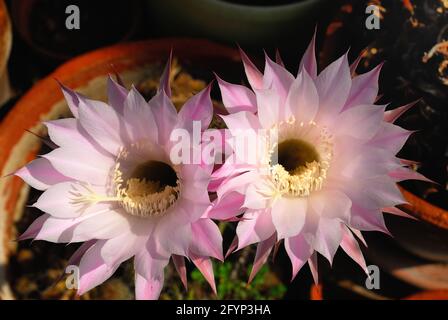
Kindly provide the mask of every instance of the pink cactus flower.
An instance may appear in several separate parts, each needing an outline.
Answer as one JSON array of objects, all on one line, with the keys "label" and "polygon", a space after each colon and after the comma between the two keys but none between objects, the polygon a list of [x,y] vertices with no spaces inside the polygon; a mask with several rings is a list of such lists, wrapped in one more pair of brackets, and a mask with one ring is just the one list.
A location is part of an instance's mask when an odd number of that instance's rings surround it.
[{"label": "pink cactus flower", "polygon": [[44,192],[33,206],[43,211],[43,215],[36,219],[20,239],[44,240],[57,243],[83,243],[68,263],[79,266],[78,294],[83,294],[108,279],[124,261],[134,258],[136,299],[158,299],[164,280],[164,269],[171,257],[183,283],[187,285],[186,278],[185,257],[192,261],[200,270],[216,292],[210,256],[222,260],[222,238],[217,225],[208,218],[201,217],[210,204],[207,188],[212,170],[211,166],[192,164],[173,164],[170,159],[170,133],[178,127],[190,131],[192,119],[201,119],[204,129],[209,125],[212,115],[212,106],[209,87],[187,101],[178,114],[170,99],[171,93],[169,83],[170,62],[163,73],[159,92],[148,103],[134,87],[129,91],[109,77],[108,84],[108,104],[89,99],[66,88],[61,87],[74,118],[46,122],[50,139],[58,146],[54,150],[33,161],[15,173],[31,186]]},{"label": "pink cactus flower", "polygon": [[234,157],[213,173],[211,191],[216,191],[217,199],[207,216],[226,220],[244,213],[237,226],[237,238],[230,249],[239,249],[252,244],[258,243],[254,265],[249,282],[266,261],[273,247],[282,239],[292,264],[292,279],[296,276],[302,266],[308,262],[314,278],[317,282],[317,253],[321,254],[331,263],[339,246],[366,271],[365,261],[356,238],[364,242],[360,231],[380,231],[388,233],[382,212],[408,216],[394,206],[406,203],[396,184],[403,179],[426,179],[408,168],[409,163],[395,157],[411,133],[393,123],[399,115],[407,110],[412,104],[390,111],[385,111],[385,105],[374,105],[378,95],[378,81],[381,65],[364,74],[355,75],[357,62],[350,66],[345,54],[318,74],[314,37],[302,59],[296,78],[285,69],[278,55],[276,63],[266,56],[264,73],[260,72],[245,54],[241,52],[246,74],[252,90],[243,86],[231,84],[218,78],[224,104],[229,114],[222,116],[231,134],[235,136],[243,130],[257,132],[261,130],[276,132],[277,139],[265,148],[266,154],[257,155],[258,162],[235,162]]}]

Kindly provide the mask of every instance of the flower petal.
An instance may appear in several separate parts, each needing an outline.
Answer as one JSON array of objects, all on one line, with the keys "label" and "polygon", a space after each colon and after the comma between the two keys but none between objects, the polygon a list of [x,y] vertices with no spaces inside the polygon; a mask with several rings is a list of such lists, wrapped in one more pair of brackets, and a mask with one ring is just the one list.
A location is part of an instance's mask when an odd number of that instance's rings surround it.
[{"label": "flower petal", "polygon": [[295,236],[301,231],[304,225],[307,212],[307,208],[308,204],[306,199],[298,198],[293,198],[281,197],[275,201],[272,210],[272,221],[276,228],[279,240]]},{"label": "flower petal", "polygon": [[208,219],[200,219],[192,224],[192,232],[195,238],[194,242],[192,242],[191,250],[198,255],[203,256],[208,256],[213,257],[222,261],[224,259],[223,255],[222,242],[222,237],[220,231],[218,227],[212,220]]},{"label": "flower petal", "polygon": [[309,75],[310,75],[312,79],[316,79],[317,77],[317,66],[315,49],[315,45],[317,29],[316,29],[312,38],[300,62],[298,73],[299,74],[304,70],[306,70]]},{"label": "flower petal", "polygon": [[261,242],[257,245],[257,249],[252,269],[249,278],[248,283],[251,283],[253,279],[261,268],[266,262],[273,247],[276,241],[276,235],[274,234],[269,238]]},{"label": "flower petal", "polygon": [[212,102],[210,96],[211,84],[197,94],[193,96],[183,105],[178,114],[177,127],[185,129],[192,133],[193,129],[193,121],[199,121],[201,124],[201,129],[203,130],[207,129],[211,121],[213,113],[213,107]]},{"label": "flower petal", "polygon": [[263,88],[270,88],[274,89],[276,93],[279,97],[279,102],[282,107],[285,102],[291,85],[294,80],[294,76],[288,71],[283,67],[271,60],[267,54],[265,54],[265,67],[263,79]]},{"label": "flower petal", "polygon": [[83,146],[85,147],[77,146],[66,148],[59,148],[54,150],[49,153],[42,156],[44,158],[50,161],[51,165],[62,174],[68,177],[95,185],[105,185],[109,178],[110,170],[114,164],[114,162],[112,158],[104,156],[98,152],[92,147],[88,145]]},{"label": "flower petal", "polygon": [[243,61],[244,69],[250,85],[251,85],[252,89],[261,89],[263,86],[263,75],[248,57],[245,53],[241,48],[239,48],[242,61]]},{"label": "flower petal", "polygon": [[174,128],[177,121],[177,112],[174,106],[164,91],[159,91],[148,103],[153,113],[156,122],[158,127],[159,141],[160,144],[166,144],[169,140],[171,133]]},{"label": "flower petal", "polygon": [[366,263],[361,250],[359,246],[358,242],[350,231],[347,227],[343,226],[343,237],[341,243],[341,247],[347,254],[350,257],[368,274]]},{"label": "flower petal", "polygon": [[126,129],[124,123],[120,114],[116,112],[113,108],[102,102],[88,99],[80,99],[79,108],[79,120],[81,125],[94,140],[102,147],[113,155],[117,154],[121,146],[125,145],[128,140]]},{"label": "flower petal", "polygon": [[384,107],[373,105],[359,105],[342,112],[334,121],[332,128],[332,133],[335,135],[347,135],[363,140],[368,140],[375,136],[376,133],[380,130],[383,119],[384,111]]},{"label": "flower petal", "polygon": [[250,90],[244,86],[229,83],[216,76],[221,93],[222,97],[223,103],[229,113],[233,113],[241,111],[249,111],[247,112],[255,113],[257,109],[256,104],[256,98],[254,93]]},{"label": "flower petal", "polygon": [[153,111],[145,100],[143,96],[139,93],[135,87],[132,87],[124,102],[124,118],[130,137],[132,141],[148,140],[154,143],[158,144],[158,128]]},{"label": "flower petal", "polygon": [[80,277],[79,279],[78,296],[83,294],[107,280],[116,270],[120,264],[118,264],[112,267],[108,266],[101,258],[101,248],[104,246],[105,242],[100,240],[87,250],[87,251],[81,259],[79,267],[79,273]]},{"label": "flower petal", "polygon": [[289,92],[286,102],[286,119],[290,113],[290,115],[294,115],[296,119],[300,122],[302,121],[306,123],[313,120],[319,108],[319,97],[316,88],[312,79],[308,74],[306,70],[303,70],[294,81],[291,86]]},{"label": "flower petal", "polygon": [[107,85],[108,102],[111,107],[118,113],[122,115],[123,115],[124,111],[124,103],[128,94],[128,90],[119,84],[109,75]]},{"label": "flower petal", "polygon": [[214,277],[213,266],[211,260],[208,258],[200,256],[198,256],[195,254],[191,253],[190,256],[191,260],[200,271],[210,285],[212,289],[215,294],[217,293],[216,288],[215,280]]},{"label": "flower petal", "polygon": [[286,238],[284,242],[286,251],[291,261],[292,265],[292,275],[291,282],[295,278],[297,274],[310,257],[313,251],[309,244],[301,234],[290,238]]},{"label": "flower petal", "polygon": [[176,269],[186,290],[188,290],[187,276],[187,272],[185,264],[185,258],[182,256],[176,255],[172,255],[172,259]]},{"label": "flower petal", "polygon": [[70,180],[71,179],[63,175],[56,170],[47,159],[43,158],[38,158],[29,163],[25,166],[15,172],[14,174],[24,180],[27,184],[36,189],[40,190],[44,190],[48,189],[52,185]]},{"label": "flower petal", "polygon": [[[102,203],[89,206],[85,208],[81,206],[74,204],[74,193],[76,193],[76,185],[72,182],[61,182],[50,187],[38,198],[37,202],[32,205],[35,207],[46,213],[50,214],[52,217],[65,219],[78,217],[83,214],[89,214],[91,213],[109,209],[111,207],[109,203]],[[104,188],[95,188],[95,191],[105,192]]]},{"label": "flower petal", "polygon": [[339,113],[345,104],[349,95],[351,86],[351,79],[350,70],[348,64],[347,55],[345,54],[337,60],[332,63],[320,73],[316,80],[316,87],[319,94],[319,98],[320,108],[323,113],[323,118]]},{"label": "flower petal", "polygon": [[272,236],[275,232],[275,228],[272,222],[272,218],[270,213],[266,210],[247,210],[243,217],[243,220],[238,223],[236,231],[238,238],[238,250],[242,248],[251,244],[263,241],[267,239]]},{"label": "flower petal", "polygon": [[357,76],[353,78],[349,96],[348,97],[343,110],[349,109],[357,105],[361,105],[372,104],[374,103],[378,94],[379,87],[378,83],[380,71],[381,71],[383,64],[380,64],[368,72]]}]

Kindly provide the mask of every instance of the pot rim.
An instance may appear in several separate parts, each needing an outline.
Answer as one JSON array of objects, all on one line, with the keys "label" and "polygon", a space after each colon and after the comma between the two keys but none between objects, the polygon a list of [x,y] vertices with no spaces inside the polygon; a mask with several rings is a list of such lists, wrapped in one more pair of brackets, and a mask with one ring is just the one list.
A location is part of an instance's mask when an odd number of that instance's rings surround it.
[{"label": "pot rim", "polygon": [[12,40],[11,23],[7,8],[4,0],[0,0],[0,77],[4,73],[7,68],[7,63],[10,53],[12,44]]}]

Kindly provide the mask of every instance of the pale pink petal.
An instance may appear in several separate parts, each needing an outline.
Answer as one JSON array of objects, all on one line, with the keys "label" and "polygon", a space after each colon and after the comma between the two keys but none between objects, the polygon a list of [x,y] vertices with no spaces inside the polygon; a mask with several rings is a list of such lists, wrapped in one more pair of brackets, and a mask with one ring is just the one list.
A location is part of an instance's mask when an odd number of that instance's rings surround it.
[{"label": "pale pink petal", "polygon": [[349,95],[345,104],[344,109],[345,110],[349,109],[355,106],[360,105],[373,104],[375,101],[378,94],[379,86],[378,84],[379,76],[383,64],[379,64],[379,65],[370,71],[366,73],[357,76],[352,80],[352,84]]},{"label": "pale pink petal", "polygon": [[286,102],[286,119],[289,115],[287,114],[294,115],[297,121],[306,123],[314,119],[319,107],[319,97],[315,86],[313,81],[305,69],[297,77],[292,84],[290,88],[288,96]]},{"label": "pale pink petal", "polygon": [[361,231],[359,230],[348,227],[351,232],[362,242],[365,247],[367,247],[367,244],[363,236]]},{"label": "pale pink petal", "polygon": [[263,128],[269,129],[272,125],[284,119],[280,119],[280,100],[281,98],[273,88],[266,89],[254,89],[256,95],[258,110],[258,119]]},{"label": "pale pink petal", "polygon": [[194,235],[194,240],[190,249],[192,251],[198,255],[203,256],[208,256],[213,257],[222,261],[224,259],[223,255],[222,242],[222,237],[220,231],[218,227],[212,220],[208,219],[200,219],[192,224],[192,232]]},{"label": "pale pink petal", "polygon": [[72,255],[67,263],[67,266],[74,265],[79,265],[80,262],[83,256],[97,241],[98,240],[91,240],[81,244],[77,250]]},{"label": "pale pink petal", "polygon": [[272,221],[276,228],[279,240],[290,237],[296,236],[302,229],[304,225],[307,212],[308,200],[298,197],[281,197],[275,201],[271,211],[272,217]]},{"label": "pale pink petal", "polygon": [[195,254],[191,253],[190,256],[191,260],[203,275],[211,287],[213,291],[215,294],[217,293],[216,288],[212,263],[210,259],[205,257],[199,256]]},{"label": "pale pink petal", "polygon": [[315,239],[313,243],[313,249],[323,255],[332,265],[333,258],[342,240],[342,223],[337,219],[331,219],[320,217],[319,223]]},{"label": "pale pink petal", "polygon": [[223,103],[229,113],[233,113],[241,111],[246,111],[254,113],[257,111],[255,94],[245,86],[233,84],[227,82],[216,76],[220,89],[222,97]]},{"label": "pale pink petal", "polygon": [[[403,196],[396,184],[390,177],[386,176],[376,176],[378,177],[371,178],[363,182],[364,186],[361,192],[366,192],[366,196],[374,202],[378,208],[393,206],[406,203],[406,201]],[[363,202],[366,203],[367,199]],[[368,189],[371,192],[367,192]]]},{"label": "pale pink petal", "polygon": [[232,192],[225,195],[220,201],[216,201],[211,205],[210,205],[205,214],[203,218],[210,218],[220,220],[226,220],[234,217],[242,213],[242,206],[244,202],[245,197],[241,194],[236,192]]},{"label": "pale pink petal", "polygon": [[404,129],[398,126],[389,123],[383,122],[380,129],[377,133],[372,139],[369,143],[369,145],[387,150],[394,154],[398,153],[401,149],[409,137],[413,132]]},{"label": "pale pink petal", "polygon": [[224,115],[221,116],[233,136],[236,136],[244,130],[248,130],[250,129],[255,131],[261,128],[261,126],[258,117],[252,113],[247,111],[241,111],[239,112],[224,116]]},{"label": "pale pink petal", "polygon": [[244,219],[238,223],[236,231],[238,238],[238,250],[242,248],[251,244],[263,241],[267,239],[272,236],[275,232],[275,228],[272,222],[272,218],[270,213],[265,210],[247,210],[244,215]]},{"label": "pale pink petal", "polygon": [[172,259],[176,269],[186,290],[188,290],[187,276],[187,272],[185,264],[185,258],[182,256],[176,255],[172,255]]},{"label": "pale pink petal", "polygon": [[357,241],[353,235],[350,231],[346,226],[343,226],[343,237],[341,243],[341,247],[347,254],[349,256],[368,274],[366,263],[361,250]]},{"label": "pale pink petal", "polygon": [[39,233],[42,227],[51,216],[48,214],[43,214],[34,220],[31,224],[25,231],[25,232],[18,237],[18,240],[21,241],[35,238],[38,233]]},{"label": "pale pink petal", "polygon": [[414,220],[418,220],[418,219],[397,208],[395,207],[386,207],[381,209],[383,210],[381,211],[391,214],[407,218]]},{"label": "pale pink petal", "polygon": [[[113,238],[107,240],[101,250],[101,256],[105,263],[109,266],[113,266],[129,259],[135,255],[145,247],[145,241],[149,237],[138,236],[130,232],[125,232]],[[147,233],[151,233],[150,229]]]},{"label": "pale pink petal", "polygon": [[93,148],[86,144],[85,146],[81,147],[73,146],[75,147],[59,148],[54,150],[49,153],[42,156],[44,158],[50,161],[51,165],[62,174],[70,178],[90,183],[93,185],[105,185],[109,178],[110,170],[114,164],[114,162],[112,158],[102,155]]},{"label": "pale pink petal", "polygon": [[384,107],[373,105],[359,105],[342,112],[334,121],[332,128],[332,133],[335,135],[346,135],[363,140],[368,140],[374,137],[376,133],[380,130],[384,112]]},{"label": "pale pink petal", "polygon": [[93,239],[110,239],[128,231],[130,228],[129,222],[126,216],[115,211],[107,210],[100,210],[84,216],[72,219],[62,219],[50,217],[43,223],[39,231],[35,236],[35,240],[44,240],[56,243],[61,242],[66,243],[87,241]]},{"label": "pale pink petal", "polygon": [[385,224],[383,215],[380,209],[371,209],[365,208],[353,202],[352,207],[352,214],[349,226],[354,229],[362,231],[378,231],[391,235],[387,228]]},{"label": "pale pink petal", "polygon": [[250,209],[263,209],[267,207],[269,203],[269,198],[263,195],[263,189],[261,189],[255,185],[251,183],[246,190],[245,195],[245,201],[244,199],[243,207]]},{"label": "pale pink petal", "polygon": [[[49,187],[38,199],[32,206],[35,207],[56,218],[61,218],[65,219],[78,217],[83,214],[87,214],[98,211],[110,209],[110,203],[101,203],[93,205],[89,205],[86,209],[83,205],[76,205],[74,202],[75,198],[75,194],[77,191],[76,184],[70,182],[62,182]],[[100,194],[100,193],[104,194],[105,192],[104,188],[100,188],[90,187],[93,189]]]},{"label": "pale pink petal", "polygon": [[58,183],[71,180],[71,179],[63,175],[56,170],[47,159],[43,158],[38,158],[29,163],[25,166],[15,172],[14,174],[24,180],[27,184],[36,189],[41,190],[46,190],[51,186]]},{"label": "pale pink petal", "polygon": [[74,117],[78,118],[78,112],[79,102],[78,95],[80,95],[76,93],[72,90],[65,86],[61,83],[58,81],[67,104],[70,110]]},{"label": "pale pink petal", "polygon": [[399,182],[405,180],[417,180],[424,181],[432,183],[435,183],[432,180],[427,178],[418,172],[404,167],[401,167],[389,172],[389,176],[395,180],[393,181]]},{"label": "pale pink petal", "polygon": [[317,252],[313,252],[313,253],[311,256],[308,260],[308,264],[313,278],[314,282],[316,285],[319,283],[318,270],[318,259]]},{"label": "pale pink petal", "polygon": [[350,70],[348,64],[347,55],[343,55],[342,57],[332,63],[319,74],[316,80],[316,87],[319,94],[320,109],[325,113],[322,114],[323,118],[339,113],[345,104],[349,95],[351,86],[351,79]]},{"label": "pale pink petal", "polygon": [[127,144],[128,140],[126,129],[121,115],[108,105],[102,102],[88,99],[80,99],[79,108],[79,120],[81,125],[94,140],[102,147],[113,155],[117,154],[123,145]]},{"label": "pale pink petal", "polygon": [[223,196],[230,192],[239,192],[243,195],[249,184],[254,183],[260,178],[258,172],[250,171],[240,175],[224,181],[218,189],[217,194],[219,201],[223,198]]},{"label": "pale pink petal", "polygon": [[128,132],[132,141],[148,140],[154,143],[158,143],[158,128],[153,111],[143,97],[133,85],[124,102],[124,118]]},{"label": "pale pink petal", "polygon": [[310,204],[315,212],[323,217],[330,218],[338,218],[344,221],[348,221],[350,217],[350,210],[352,202],[348,196],[342,192],[338,190],[327,190],[323,190],[315,193],[310,196]]},{"label": "pale pink petal", "polygon": [[83,294],[107,280],[116,270],[118,268],[119,264],[111,267],[105,264],[101,257],[100,251],[106,241],[98,241],[91,247],[87,251],[81,259],[79,267],[79,273],[80,277],[79,279],[78,296]]},{"label": "pale pink petal", "polygon": [[384,114],[384,118],[383,120],[390,123],[394,123],[399,117],[411,108],[417,104],[420,100],[416,100],[418,101],[415,101],[405,105],[392,110],[386,111]]},{"label": "pale pink petal", "polygon": [[44,122],[48,130],[49,137],[50,137],[52,142],[61,147],[68,147],[79,146],[81,147],[87,144],[92,145],[93,140],[89,137],[87,133],[79,125],[79,121],[74,118],[67,118]]},{"label": "pale pink petal", "polygon": [[238,238],[239,237],[235,236],[230,245],[225,255],[225,259],[227,259],[230,254],[232,254],[236,249],[237,251],[238,245]]},{"label": "pale pink petal", "polygon": [[276,235],[274,234],[268,239],[259,243],[257,246],[257,249],[256,254],[251,272],[249,278],[248,283],[251,283],[253,279],[261,268],[266,262],[273,247],[276,241]]},{"label": "pale pink petal", "polygon": [[128,90],[119,84],[109,75],[107,85],[108,102],[109,104],[117,113],[122,114],[124,113],[124,103],[128,94]]},{"label": "pale pink petal", "polygon": [[354,62],[350,65],[350,70],[352,77],[355,77],[356,75],[356,70],[359,64],[364,56],[366,52],[366,50],[363,50],[357,57]]},{"label": "pale pink petal", "polygon": [[168,60],[165,66],[164,70],[160,79],[159,91],[163,90],[168,97],[171,98],[171,91],[170,82],[171,68],[172,62],[173,52],[171,49]]},{"label": "pale pink petal", "polygon": [[241,58],[243,62],[246,75],[248,79],[249,83],[253,89],[261,89],[263,86],[263,75],[248,57],[242,49],[240,47],[240,52]]},{"label": "pale pink petal", "polygon": [[149,252],[145,249],[143,249],[136,255],[134,260],[135,272],[135,294],[137,300],[155,300],[159,297],[164,281],[164,269],[170,260],[166,259],[159,259],[151,256]]},{"label": "pale pink petal", "polygon": [[309,244],[301,234],[290,238],[286,238],[284,242],[286,251],[291,261],[292,265],[292,275],[291,282],[295,278],[297,274],[310,257],[313,251]]},{"label": "pale pink petal", "polygon": [[160,144],[166,144],[169,140],[171,133],[174,128],[177,121],[177,112],[175,108],[170,99],[164,91],[159,91],[148,103],[153,113],[154,117],[158,127],[159,141]]},{"label": "pale pink petal", "polygon": [[183,105],[178,114],[177,127],[185,129],[192,133],[193,127],[193,121],[200,122],[201,128],[203,130],[207,129],[211,121],[213,114],[213,107],[212,102],[210,96],[211,85],[209,85],[197,94],[193,96]]},{"label": "pale pink petal", "polygon": [[274,89],[276,93],[279,97],[279,103],[283,106],[285,102],[291,85],[294,80],[294,76],[288,71],[283,67],[271,60],[267,54],[265,54],[265,67],[263,79],[263,88],[270,88]]},{"label": "pale pink petal", "polygon": [[[170,255],[175,254],[184,256],[188,255],[190,244],[193,238],[192,229],[190,224],[185,224],[185,221],[178,221],[181,220],[186,220],[182,216],[188,214],[182,211],[188,210],[188,208],[182,209],[176,207],[176,211],[171,212],[162,217],[159,222],[154,228],[152,239],[161,252],[164,252]],[[180,218],[176,217],[181,216]]]},{"label": "pale pink petal", "polygon": [[275,57],[275,62],[279,65],[283,67],[285,67],[285,65],[281,57],[280,51],[277,49],[276,48]]},{"label": "pale pink petal", "polygon": [[301,60],[298,73],[299,74],[304,70],[306,70],[309,75],[310,75],[312,79],[316,79],[317,77],[317,66],[315,49],[316,43],[315,45],[316,37],[317,29],[316,29],[312,38]]}]

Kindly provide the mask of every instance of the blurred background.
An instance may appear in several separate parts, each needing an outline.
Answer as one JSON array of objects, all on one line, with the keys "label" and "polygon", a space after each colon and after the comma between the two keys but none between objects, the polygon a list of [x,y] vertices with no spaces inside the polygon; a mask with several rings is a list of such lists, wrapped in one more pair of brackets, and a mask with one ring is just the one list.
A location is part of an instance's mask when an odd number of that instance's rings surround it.
[{"label": "blurred background", "polygon": [[[157,90],[157,81],[170,50],[174,48],[175,64],[172,76],[176,107],[212,80],[214,71],[228,81],[246,83],[238,51],[240,45],[261,69],[265,52],[273,58],[279,53],[286,67],[295,74],[302,55],[317,26],[317,50],[320,70],[349,49],[349,58],[352,62],[361,54],[358,73],[366,72],[381,62],[386,61],[380,80],[380,104],[388,104],[389,110],[417,100],[416,105],[399,120],[399,124],[409,130],[416,130],[398,156],[420,162],[414,168],[438,184],[411,181],[400,185],[409,204],[401,208],[420,220],[416,221],[386,215],[386,223],[394,238],[374,232],[364,234],[369,247],[362,246],[369,264],[377,265],[380,270],[379,287],[368,291],[365,285],[366,275],[339,249],[332,267],[323,259],[319,259],[320,282],[315,286],[307,265],[291,283],[290,263],[281,245],[250,286],[246,282],[255,252],[255,247],[245,249],[233,255],[224,264],[214,263],[219,296],[214,296],[200,273],[189,266],[189,293],[185,292],[173,268],[167,268],[163,299],[448,299],[448,190],[447,180],[448,158],[448,0],[143,0],[121,1],[53,0],[0,0],[0,167],[3,177],[45,150],[35,135],[46,136],[45,129],[39,125],[41,120],[58,118],[68,113],[55,79],[94,98],[104,99],[106,74],[119,74],[127,86],[134,82],[147,99]],[[64,267],[77,245],[57,245],[38,242],[12,242],[40,212],[26,206],[39,196],[38,191],[31,191],[18,180],[6,183],[3,179],[0,183],[0,298],[25,299],[133,299],[133,281],[132,264],[125,263],[107,283],[80,297],[65,288]],[[66,28],[67,19],[76,12],[66,11],[70,4],[79,8],[79,29]],[[366,21],[372,12],[365,12],[368,5],[374,5],[380,29],[366,28]],[[225,250],[230,246],[235,225],[223,222],[220,226],[225,236]],[[222,107],[216,87],[212,94],[216,108]],[[213,125],[222,125],[217,118]]]}]

